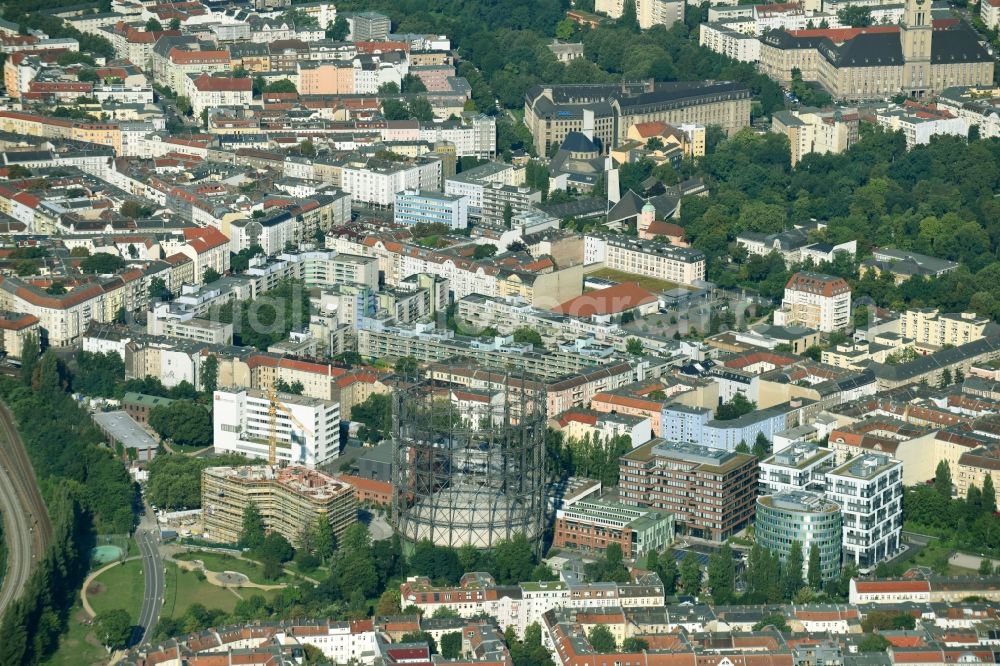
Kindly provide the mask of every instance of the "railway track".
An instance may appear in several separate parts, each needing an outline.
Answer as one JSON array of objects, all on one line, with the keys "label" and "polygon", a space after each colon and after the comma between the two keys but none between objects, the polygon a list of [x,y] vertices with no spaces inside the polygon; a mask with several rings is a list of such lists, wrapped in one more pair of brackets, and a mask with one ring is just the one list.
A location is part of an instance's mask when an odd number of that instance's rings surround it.
[{"label": "railway track", "polygon": [[39,490],[35,474],[15,424],[13,416],[5,404],[0,403],[0,512],[2,512],[8,549],[8,568],[0,590],[0,618],[11,603],[20,596],[30,576],[35,563],[41,558],[51,542],[52,530],[47,511]]}]

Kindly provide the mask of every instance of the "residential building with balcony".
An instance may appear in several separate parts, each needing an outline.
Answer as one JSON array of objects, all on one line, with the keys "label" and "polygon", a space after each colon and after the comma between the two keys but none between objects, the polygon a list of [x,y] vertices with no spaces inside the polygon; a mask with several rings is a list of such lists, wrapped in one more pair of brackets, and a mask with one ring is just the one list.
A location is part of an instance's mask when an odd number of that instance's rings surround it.
[{"label": "residential building with balcony", "polygon": [[899,550],[902,527],[903,463],[887,455],[868,452],[826,473],[826,497],[841,506],[844,562],[850,561],[862,568],[871,567],[893,555]]}]

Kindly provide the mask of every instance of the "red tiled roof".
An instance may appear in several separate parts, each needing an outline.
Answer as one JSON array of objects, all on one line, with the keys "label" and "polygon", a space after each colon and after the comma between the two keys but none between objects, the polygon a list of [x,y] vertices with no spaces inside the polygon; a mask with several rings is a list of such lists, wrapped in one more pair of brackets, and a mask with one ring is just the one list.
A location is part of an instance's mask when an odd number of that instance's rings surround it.
[{"label": "red tiled roof", "polygon": [[202,227],[194,229],[184,229],[184,236],[190,246],[199,254],[203,253],[223,245],[228,244],[229,240],[225,235],[213,227]]},{"label": "red tiled roof", "polygon": [[252,91],[252,81],[248,78],[240,78],[221,76],[213,76],[203,73],[192,81],[194,85],[200,92],[248,92]]},{"label": "red tiled roof", "polygon": [[876,593],[895,593],[918,592],[930,592],[930,582],[919,580],[910,581],[904,580],[883,580],[881,581],[856,581],[855,586],[858,593],[863,593],[867,594]]},{"label": "red tiled roof", "polygon": [[568,301],[553,309],[556,312],[578,317],[587,317],[595,315],[617,314],[656,301],[657,297],[653,294],[639,287],[637,283],[623,283],[604,289],[588,292]]}]

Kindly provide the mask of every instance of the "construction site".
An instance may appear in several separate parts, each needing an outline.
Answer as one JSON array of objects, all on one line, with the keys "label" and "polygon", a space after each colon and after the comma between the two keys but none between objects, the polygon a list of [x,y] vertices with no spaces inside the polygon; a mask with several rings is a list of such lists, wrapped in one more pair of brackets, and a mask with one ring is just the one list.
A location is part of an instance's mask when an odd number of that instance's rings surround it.
[{"label": "construction site", "polygon": [[427,539],[439,546],[491,549],[499,542],[523,533],[531,542],[540,545],[543,528],[545,469],[546,396],[543,388],[521,376],[493,373],[490,381],[471,387],[465,379],[435,372],[435,379],[419,382],[393,395],[392,519],[394,527],[405,541],[412,543]]}]

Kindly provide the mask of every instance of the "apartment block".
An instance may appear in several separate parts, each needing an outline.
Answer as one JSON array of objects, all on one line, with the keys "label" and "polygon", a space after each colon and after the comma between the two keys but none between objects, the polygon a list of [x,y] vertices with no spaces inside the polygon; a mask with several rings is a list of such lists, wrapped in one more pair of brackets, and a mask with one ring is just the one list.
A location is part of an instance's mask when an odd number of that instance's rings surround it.
[{"label": "apartment block", "polygon": [[785,135],[789,139],[791,154],[791,165],[796,165],[806,154],[838,154],[845,151],[859,140],[859,126],[860,116],[856,108],[845,108],[826,111],[807,107],[796,110],[775,112],[772,118],[772,131]]},{"label": "apartment block", "polygon": [[523,186],[516,186],[497,183],[489,183],[483,187],[480,217],[484,222],[502,223],[506,221],[506,215],[509,208],[512,217],[524,215],[530,212],[533,205],[541,204],[541,191]]},{"label": "apartment block", "polygon": [[[668,29],[676,22],[684,20],[685,0],[635,0],[636,19],[640,29],[644,30],[656,25],[661,25]],[[616,19],[622,16],[624,9],[624,0],[596,0],[594,7],[595,11],[609,16]]]},{"label": "apartment block", "polygon": [[705,279],[705,256],[700,250],[680,247],[653,240],[643,240],[617,235],[595,233],[585,236],[584,256],[586,264],[603,263],[604,267],[625,272],[688,285],[692,285]]},{"label": "apartment block", "polygon": [[834,467],[835,459],[834,452],[811,442],[798,442],[761,461],[759,468],[759,495],[773,495],[792,490],[803,490],[815,492],[822,492],[826,484],[826,472]]},{"label": "apartment block", "polygon": [[946,345],[959,346],[984,338],[986,328],[990,323],[990,318],[979,316],[972,312],[952,313],[940,313],[938,309],[931,308],[909,309],[899,316],[899,336],[911,339],[917,344],[942,347]]},{"label": "apartment block", "polygon": [[850,561],[861,568],[871,567],[895,554],[899,550],[902,527],[903,464],[885,454],[868,453],[851,460],[826,474],[826,497],[841,506],[843,537],[843,556],[845,562]]},{"label": "apartment block", "polygon": [[719,53],[737,61],[754,63],[760,60],[760,42],[756,35],[745,33],[728,26],[722,22],[706,22],[699,25],[699,44],[714,52]]},{"label": "apartment block", "polygon": [[356,504],[351,486],[325,473],[297,466],[275,467],[262,465],[234,467],[210,467],[203,470],[201,479],[204,528],[213,542],[236,543],[241,533],[244,510],[252,502],[260,512],[266,530],[279,533],[297,548],[301,545],[303,534],[313,529],[319,520],[327,520],[338,541],[350,525],[357,521]]},{"label": "apartment block", "polygon": [[724,541],[749,525],[754,517],[757,488],[757,465],[754,456],[705,447],[698,444],[656,439],[633,450],[621,458],[619,490],[621,503],[630,506],[642,506],[673,513],[678,533],[717,542]]},{"label": "apartment block", "polygon": [[438,192],[425,192],[417,190],[405,190],[396,194],[394,210],[394,220],[396,224],[411,226],[418,224],[442,224],[454,230],[460,230],[468,227],[468,197],[452,195]]},{"label": "apartment block", "polygon": [[774,313],[774,323],[779,326],[799,325],[825,332],[844,330],[849,327],[851,319],[851,288],[843,278],[811,272],[798,272],[792,276],[786,286],[781,308]]},{"label": "apartment block", "polygon": [[271,414],[271,401],[266,390],[244,389],[233,391],[216,390],[214,394],[213,425],[214,449],[216,453],[234,453],[250,458],[267,460],[272,429],[277,442],[277,462],[314,468],[338,458],[340,445],[340,415],[338,403],[320,399],[282,393],[276,395],[273,421]]}]

